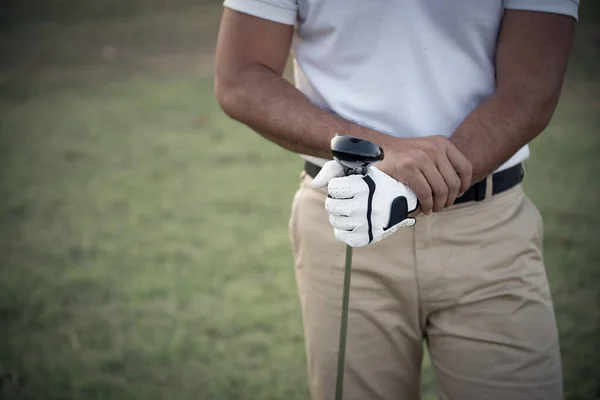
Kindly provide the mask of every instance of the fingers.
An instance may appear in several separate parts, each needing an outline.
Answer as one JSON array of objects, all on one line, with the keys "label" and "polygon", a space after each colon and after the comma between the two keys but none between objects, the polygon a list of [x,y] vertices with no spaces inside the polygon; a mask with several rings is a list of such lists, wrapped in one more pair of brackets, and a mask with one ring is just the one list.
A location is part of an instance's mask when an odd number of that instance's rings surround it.
[{"label": "fingers", "polygon": [[[430,171],[436,169],[432,162],[424,152],[420,151],[415,153],[406,152],[405,154],[399,153],[395,154],[391,152],[390,156],[382,161],[378,167],[378,169],[407,186],[413,191],[417,198],[419,207],[422,212],[427,214],[431,212],[434,206],[433,195],[433,191],[430,184],[423,171],[426,164],[431,164],[426,168]],[[432,181],[443,185],[443,180],[439,174],[436,180],[434,172],[430,173]]]},{"label": "fingers", "polygon": [[413,191],[416,195],[419,200],[421,209],[423,213],[429,214],[433,208],[434,204],[433,197],[433,193],[429,183],[428,182],[423,173],[418,170],[407,177],[407,184]]},{"label": "fingers", "polygon": [[365,202],[358,202],[350,200],[331,198],[326,198],[325,207],[329,215],[340,216],[344,216],[348,217],[350,216],[366,214],[366,207],[363,203]]},{"label": "fingers", "polygon": [[396,146],[392,145],[381,165],[390,176],[408,185],[416,194],[420,202],[420,208],[423,213],[428,214],[433,211],[439,211],[455,202],[456,198],[466,191],[471,186],[472,172],[472,166],[468,159],[444,136],[432,136],[418,139],[399,139]]},{"label": "fingers", "polygon": [[444,180],[446,186],[448,190],[445,203],[441,205],[441,208],[437,208],[441,202],[441,198],[440,200],[435,202],[434,211],[440,211],[443,207],[447,207],[453,204],[457,197],[461,186],[461,180],[460,178],[447,158],[442,158],[437,161],[437,168]]},{"label": "fingers", "polygon": [[356,235],[353,231],[349,231],[337,229],[334,229],[334,232],[336,239],[345,243],[352,247],[360,247],[365,246],[370,243],[367,235]]},{"label": "fingers", "polygon": [[427,208],[422,205],[423,211],[427,214],[432,210],[436,212],[442,210],[445,205],[449,193],[449,189],[442,175],[434,163],[428,163],[422,166],[423,173],[430,187],[432,195],[432,209]]},{"label": "fingers", "polygon": [[353,218],[344,216],[330,215],[329,217],[329,221],[333,228],[337,229],[341,231],[353,231],[358,228],[361,224],[362,219]]},{"label": "fingers", "polygon": [[411,227],[415,225],[416,223],[416,219],[414,218],[407,218],[401,222],[398,226],[401,227]]},{"label": "fingers", "polygon": [[472,174],[472,166],[469,160],[454,146],[450,144],[450,145],[446,147],[446,154],[447,158],[452,165],[457,174],[460,179],[459,195],[463,193],[471,186]]},{"label": "fingers", "polygon": [[343,176],[344,174],[343,168],[338,162],[334,161],[328,161],[322,168],[315,178],[312,180],[311,185],[314,188],[321,188],[327,186],[330,180],[334,178]]},{"label": "fingers", "polygon": [[421,214],[422,210],[421,212],[420,204],[415,210],[408,214],[408,217],[412,219],[413,219]]},{"label": "fingers", "polygon": [[328,192],[330,197],[337,199],[350,199],[358,194],[363,192],[365,188],[366,184],[363,179],[362,175],[350,175],[350,176],[334,178],[330,179],[328,186]]}]

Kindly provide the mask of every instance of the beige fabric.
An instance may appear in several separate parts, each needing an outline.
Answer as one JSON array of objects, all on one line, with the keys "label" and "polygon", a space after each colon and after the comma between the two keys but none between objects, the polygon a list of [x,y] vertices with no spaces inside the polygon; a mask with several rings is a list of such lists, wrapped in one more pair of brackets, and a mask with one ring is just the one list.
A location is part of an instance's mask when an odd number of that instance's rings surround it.
[{"label": "beige fabric", "polygon": [[485,199],[486,199],[492,196],[493,186],[493,180],[492,175],[488,175],[486,178],[486,192],[484,198]]},{"label": "beige fabric", "polygon": [[[419,400],[420,376],[423,342],[429,347],[441,399],[472,400],[553,400],[562,398],[562,378],[556,325],[542,258],[542,220],[536,208],[519,186],[480,202],[461,204],[428,216],[418,216],[415,228],[404,228],[381,242],[354,250],[344,396],[345,400]],[[303,316],[310,388],[312,400],[328,400],[334,397],[345,245],[335,240],[324,209],[326,191],[313,189],[309,185],[311,178],[302,172],[301,185],[294,199],[289,226]]]}]

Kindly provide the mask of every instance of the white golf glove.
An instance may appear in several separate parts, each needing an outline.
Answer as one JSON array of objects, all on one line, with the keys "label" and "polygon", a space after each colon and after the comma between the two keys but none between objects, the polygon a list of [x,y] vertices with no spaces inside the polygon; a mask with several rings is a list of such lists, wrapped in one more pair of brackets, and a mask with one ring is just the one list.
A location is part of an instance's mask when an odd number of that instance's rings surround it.
[{"label": "white golf glove", "polygon": [[353,247],[358,247],[377,242],[391,235],[401,227],[409,227],[415,224],[415,219],[406,217],[418,207],[417,197],[408,187],[374,167],[370,167],[367,175],[354,175],[344,176],[344,169],[337,161],[328,161],[313,180],[312,186],[318,188],[328,186],[328,196],[326,203],[326,209],[329,215],[330,224],[334,227],[334,232],[337,239]]}]

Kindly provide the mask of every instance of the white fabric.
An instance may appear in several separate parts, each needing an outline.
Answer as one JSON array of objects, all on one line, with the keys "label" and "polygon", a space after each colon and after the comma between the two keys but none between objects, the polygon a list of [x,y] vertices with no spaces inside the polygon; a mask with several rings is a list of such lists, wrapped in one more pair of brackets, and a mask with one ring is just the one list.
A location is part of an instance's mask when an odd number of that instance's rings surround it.
[{"label": "white fabric", "polygon": [[512,9],[534,11],[547,12],[570,15],[577,19],[578,15],[579,0],[505,0],[505,9]]},{"label": "white fabric", "polygon": [[298,6],[297,1],[293,0],[224,0],[224,6],[247,14],[266,19],[283,24],[294,25],[296,22],[298,10]]},{"label": "white fabric", "polygon": [[[495,91],[494,53],[501,19],[505,8],[553,12],[577,17],[579,0],[404,0],[384,1],[362,0],[225,0],[224,5],[232,9],[277,22],[296,26],[293,47],[296,86],[316,104],[355,122],[398,137],[420,137],[432,135],[450,136],[465,117]],[[515,165],[529,156],[529,149],[526,145],[498,170]],[[311,161],[322,166],[326,160],[307,157]]]},{"label": "white fabric", "polygon": [[[343,176],[344,172],[340,164],[335,161],[328,161],[313,180],[311,185],[316,188],[328,186],[328,196],[325,207],[329,215],[329,219],[337,239],[353,247],[360,247],[380,241],[391,235],[402,227],[412,227],[415,223],[415,219],[409,217],[389,228],[393,201],[399,197],[406,197],[409,213],[417,209],[417,197],[409,188],[375,167],[370,167],[367,175],[373,180],[375,190],[369,207],[370,188],[362,175]],[[371,225],[370,227],[368,219],[370,215]],[[372,240],[368,234],[371,230]]]}]

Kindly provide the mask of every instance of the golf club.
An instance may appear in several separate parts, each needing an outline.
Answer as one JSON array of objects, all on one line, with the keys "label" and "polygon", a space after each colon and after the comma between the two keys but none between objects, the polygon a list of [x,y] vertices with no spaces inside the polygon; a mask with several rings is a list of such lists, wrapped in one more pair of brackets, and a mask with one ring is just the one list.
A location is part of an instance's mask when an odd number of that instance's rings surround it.
[{"label": "golf club", "polygon": [[[383,149],[375,144],[369,141],[341,134],[337,134],[331,141],[331,149],[333,157],[343,168],[346,176],[356,174],[366,175],[370,166],[382,160],[384,156]],[[345,357],[347,330],[350,286],[352,263],[352,247],[347,245],[346,250],[343,292],[342,309],[339,344],[335,399],[342,400],[345,362]]]}]

